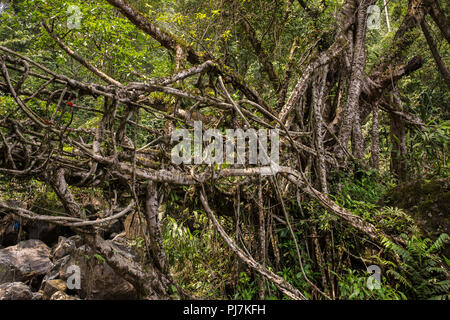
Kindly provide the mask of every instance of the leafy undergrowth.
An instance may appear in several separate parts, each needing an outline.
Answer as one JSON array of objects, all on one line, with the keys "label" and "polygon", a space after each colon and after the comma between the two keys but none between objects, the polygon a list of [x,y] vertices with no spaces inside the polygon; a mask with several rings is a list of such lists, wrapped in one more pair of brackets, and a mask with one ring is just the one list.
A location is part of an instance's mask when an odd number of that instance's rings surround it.
[{"label": "leafy undergrowth", "polygon": [[[449,261],[442,253],[449,238],[445,232],[433,241],[423,236],[420,228],[409,214],[395,205],[385,206],[380,205],[381,200],[395,184],[381,181],[391,181],[388,177],[381,178],[377,174],[368,172],[360,181],[350,182],[348,178],[335,189],[334,198],[339,204],[373,224],[387,235],[403,237],[408,242],[404,248],[385,239],[381,246],[370,242],[361,235],[355,235],[354,230],[341,224],[333,215],[322,209],[312,201],[302,202],[302,210],[309,219],[300,219],[293,225],[297,243],[301,245],[302,271],[300,267],[295,244],[286,226],[277,229],[275,234],[277,250],[269,250],[269,269],[275,272],[304,293],[309,298],[322,298],[305,279],[305,275],[313,283],[320,283],[323,270],[335,283],[337,295],[334,299],[390,299],[394,300],[411,299],[448,299],[450,284],[448,275]],[[255,274],[244,265],[237,265],[236,260],[231,251],[213,229],[202,210],[181,209],[175,205],[170,208],[179,222],[181,216],[184,223],[177,223],[175,219],[168,215],[164,216],[164,243],[174,277],[178,283],[195,297],[215,299],[257,299],[259,276]],[[321,271],[313,257],[305,253],[306,239],[310,237],[311,222],[315,225],[320,236],[333,235],[332,243],[321,243],[322,250],[330,250],[332,256],[340,256],[340,263],[326,263]],[[381,270],[381,287],[371,290],[366,283],[370,275],[367,271],[368,265],[378,265]],[[287,299],[278,293],[273,284],[265,281],[265,299]],[[230,217],[220,217],[221,223],[227,228],[230,235],[235,236]],[[299,207],[293,202],[289,208],[289,212],[294,218],[299,219]]]},{"label": "leafy undergrowth", "polygon": [[[371,263],[380,267],[382,272],[382,283],[380,288],[376,290],[368,289],[366,282],[369,275],[363,269],[359,272],[350,268],[346,269],[344,273],[338,276],[340,291],[343,299],[448,299],[450,295],[450,284],[449,261],[444,253],[448,245],[449,236],[445,233],[441,233],[432,240],[427,237],[428,233],[411,213],[402,208],[409,208],[404,203],[413,202],[419,204],[413,207],[424,215],[430,215],[432,208],[445,206],[442,199],[442,194],[449,191],[443,186],[448,185],[441,180],[437,188],[437,181],[428,182],[419,187],[411,187],[412,183],[406,183],[406,187],[399,185],[394,187],[392,183],[385,183],[391,179],[368,172],[361,180],[342,184],[340,190],[335,197],[336,201],[354,213],[362,217],[390,236],[399,236],[406,240],[406,246],[398,245],[387,239],[382,240],[383,245],[375,255],[368,250],[358,250],[367,266]],[[391,206],[382,206],[387,203]],[[433,191],[427,190],[434,187]],[[412,195],[406,191],[412,191]]]},{"label": "leafy undergrowth", "polygon": [[[192,229],[184,222],[179,223],[173,218],[166,214],[162,221],[164,226],[163,235],[164,239],[163,244],[166,251],[169,264],[171,267],[171,272],[176,282],[184,289],[196,298],[209,299],[223,299],[226,294],[232,279],[232,271],[235,260],[231,251],[221,240],[210,224],[205,213],[201,211],[188,212],[186,209],[183,213],[192,225]],[[220,219],[223,224],[225,219]]]}]

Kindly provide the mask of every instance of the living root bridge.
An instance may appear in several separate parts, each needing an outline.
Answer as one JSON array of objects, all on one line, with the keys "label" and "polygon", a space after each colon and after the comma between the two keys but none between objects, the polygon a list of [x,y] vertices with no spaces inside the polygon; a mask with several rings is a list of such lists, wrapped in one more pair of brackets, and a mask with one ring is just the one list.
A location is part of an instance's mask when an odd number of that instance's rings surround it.
[{"label": "living root bridge", "polygon": [[[408,60],[407,50],[418,39],[409,35],[421,29],[444,78],[449,79],[425,16],[429,14],[447,41],[449,33],[448,23],[436,0],[411,0],[389,47],[380,56],[379,63],[366,72],[367,10],[374,0],[346,0],[336,15],[339,24],[332,30],[317,33],[317,38],[301,52],[300,39],[286,31],[294,1],[286,1],[286,8],[275,1],[274,17],[284,17],[283,21],[273,20],[267,30],[256,30],[260,23],[252,23],[253,15],[245,11],[247,3],[229,7],[235,14],[218,19],[233,17],[232,25],[240,25],[250,43],[246,50],[251,54],[232,56],[231,41],[220,42],[223,59],[206,50],[207,44],[187,44],[177,35],[165,30],[124,0],[107,0],[109,4],[135,27],[135,32],[143,32],[157,42],[173,59],[173,71],[167,77],[155,78],[150,74],[136,76],[133,81],[109,68],[111,75],[86,51],[71,47],[63,21],[56,15],[42,21],[44,37],[87,72],[92,82],[81,81],[64,66],[54,70],[5,45],[0,47],[0,92],[13,103],[13,109],[0,116],[0,174],[10,177],[19,177],[23,181],[38,179],[53,189],[65,214],[44,215],[0,201],[1,210],[28,220],[45,221],[71,227],[83,236],[86,243],[105,257],[108,264],[137,288],[142,297],[157,299],[170,297],[176,284],[172,278],[163,246],[158,211],[168,199],[171,192],[182,186],[196,186],[203,206],[214,227],[238,258],[292,299],[304,299],[308,296],[266,267],[273,264],[266,251],[268,242],[272,242],[274,259],[279,263],[280,257],[274,234],[274,210],[286,209],[284,203],[302,193],[361,234],[367,242],[378,243],[389,237],[369,222],[338,205],[328,193],[333,173],[342,169],[351,170],[349,163],[356,163],[359,169],[377,168],[380,161],[379,112],[386,112],[391,118],[392,145],[396,146],[391,156],[394,174],[401,178],[408,165],[401,161],[406,157],[406,125],[423,129],[425,121],[403,109],[398,82],[423,66],[424,60],[420,55]],[[261,177],[261,167],[244,168],[237,163],[225,168],[194,164],[176,164],[171,161],[171,137],[175,128],[192,129],[194,120],[202,120],[203,128],[280,129],[280,162],[275,184]],[[256,212],[256,228],[248,224],[248,229],[259,233],[254,257],[239,247],[218,222],[219,208],[211,208],[204,188],[213,185],[216,195],[229,209],[232,197],[236,197],[235,223],[242,223],[241,201],[249,212]],[[139,263],[101,235],[101,228],[133,213],[146,222],[144,259]],[[336,297],[336,280],[323,257],[315,226],[311,226],[309,236],[315,239],[310,242],[322,280],[322,288],[312,284],[313,291],[327,297]],[[83,190],[101,189],[107,208],[86,218],[71,189],[74,185]],[[326,13],[299,0],[313,26]],[[372,135],[366,139],[362,126],[372,112]],[[86,123],[86,111],[99,117],[89,128],[80,127],[79,123]],[[366,147],[370,139],[372,163],[365,163]],[[286,50],[267,50],[287,41]],[[268,77],[258,75],[255,83],[254,64]],[[264,298],[264,281],[259,281],[259,297]],[[404,245],[404,240],[393,237],[393,241]],[[236,2],[224,1],[221,5],[227,6]],[[266,37],[268,31],[277,39]],[[89,101],[101,102],[93,106]],[[297,244],[297,253],[303,248]],[[184,297],[181,289],[176,292]]]}]

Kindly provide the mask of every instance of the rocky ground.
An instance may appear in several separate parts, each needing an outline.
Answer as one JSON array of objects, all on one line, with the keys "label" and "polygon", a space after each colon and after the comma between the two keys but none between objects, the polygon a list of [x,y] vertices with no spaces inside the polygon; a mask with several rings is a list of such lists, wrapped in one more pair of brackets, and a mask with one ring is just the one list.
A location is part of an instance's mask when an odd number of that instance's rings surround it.
[{"label": "rocky ground", "polygon": [[[28,239],[11,246],[0,249],[0,300],[65,300],[88,299],[134,299],[138,297],[137,293],[131,284],[121,278],[107,265],[101,256],[91,251],[87,246],[83,245],[79,235],[68,237],[60,236],[56,244],[50,246],[40,239]],[[124,242],[122,238],[116,236],[116,240],[107,240],[112,242],[117,250],[122,251],[126,254],[132,255],[132,251]],[[13,227],[7,232],[3,232],[2,243],[8,242],[19,233]],[[80,281],[79,289],[77,289],[74,270],[74,266],[79,267]],[[45,238],[45,234],[41,234],[40,238]]]}]

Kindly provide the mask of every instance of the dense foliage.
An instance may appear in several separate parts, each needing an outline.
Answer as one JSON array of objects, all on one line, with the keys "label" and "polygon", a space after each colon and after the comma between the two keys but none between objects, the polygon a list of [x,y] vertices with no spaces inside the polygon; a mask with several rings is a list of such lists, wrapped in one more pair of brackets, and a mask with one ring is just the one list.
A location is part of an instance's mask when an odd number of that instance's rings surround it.
[{"label": "dense foliage", "polygon": [[[205,192],[218,222],[241,251],[310,299],[449,299],[450,293],[448,230],[429,230],[423,227],[429,215],[439,215],[438,224],[447,225],[448,215],[438,201],[449,196],[450,91],[444,75],[439,69],[418,22],[398,36],[412,10],[438,3],[448,22],[450,4],[444,1],[242,0],[134,0],[122,1],[22,0],[6,2],[10,5],[0,13],[0,61],[8,70],[14,86],[19,86],[25,64],[16,62],[24,57],[58,74],[85,84],[101,83],[100,94],[85,91],[29,63],[30,72],[18,93],[29,109],[50,127],[37,127],[19,107],[4,77],[0,77],[0,169],[0,201],[17,200],[27,204],[28,209],[40,215],[73,215],[52,178],[60,167],[64,167],[68,187],[86,220],[93,219],[101,211],[135,201],[136,228],[147,227],[150,220],[145,220],[146,180],[139,172],[171,169],[167,137],[176,128],[192,128],[192,119],[206,119],[207,127],[223,129],[245,126],[237,109],[221,109],[212,103],[237,101],[254,128],[276,127],[278,115],[301,149],[297,154],[287,141],[281,148],[282,165],[300,171],[307,183],[295,185],[288,175],[278,174],[276,178],[232,175],[199,184],[152,180],[161,200],[157,205],[162,249],[152,248],[153,234],[134,230],[131,236],[127,234],[129,246],[142,256],[142,264],[154,263],[155,250],[164,253],[166,262],[159,267],[170,279],[166,295],[172,298],[245,299],[288,299],[293,297],[275,285],[275,281],[240,257],[219,231],[199,194]],[[369,110],[356,126],[350,117],[350,130],[345,141],[345,119],[352,95],[357,59],[345,63],[346,47],[323,65],[315,66],[295,110],[282,119],[283,109],[297,84],[322,53],[330,52],[344,25],[339,15],[349,2],[354,16],[350,30],[356,35],[348,47],[357,48],[358,10],[370,2],[381,7],[380,29],[365,29],[361,92],[357,97],[356,107]],[[172,76],[202,63],[209,59],[218,67],[171,83],[170,88],[184,94],[173,94],[165,88],[136,93],[137,100],[117,103],[111,127],[107,129],[105,115],[113,103],[107,93],[114,92],[115,83],[104,81],[108,77],[132,91],[132,85]],[[53,151],[43,150],[31,174],[15,174],[31,163],[13,153],[20,143],[19,137],[7,138],[15,132],[9,118],[22,127],[26,140],[54,146]],[[391,197],[396,189],[412,181],[425,188],[439,180],[439,197],[424,198],[415,206],[406,207]],[[176,51],[125,15],[120,3],[130,4],[142,17],[173,37]],[[450,44],[429,13],[424,15],[442,60],[448,67]],[[392,82],[381,80],[387,71],[375,73],[388,60],[393,73],[417,58],[422,59],[420,65],[396,78],[391,73]],[[381,270],[381,288],[372,290],[367,285],[369,265],[378,265]],[[201,165],[176,167],[187,178],[220,169]],[[68,12],[69,6],[77,6],[82,16],[79,29],[67,28],[75,12]],[[314,107],[317,97],[315,91],[323,92],[320,131]],[[95,137],[101,125],[105,133],[97,151],[88,152],[99,139]],[[101,77],[76,59],[75,54],[107,76]],[[118,141],[108,133],[122,130],[128,142]],[[115,164],[95,158],[97,152],[103,159],[120,153]],[[118,170],[120,161],[134,167],[128,174]],[[354,224],[342,218],[349,212],[363,223]],[[135,151],[149,150],[153,154],[158,147],[160,155],[148,157]],[[346,210],[340,217],[336,208],[325,205],[326,201]],[[63,133],[48,130],[57,121]],[[92,199],[101,199],[99,208],[91,209]],[[314,190],[322,191],[327,200],[321,202]],[[5,215],[16,213],[11,207],[3,205]],[[276,116],[270,119],[256,104]],[[403,197],[421,198],[405,191]],[[77,107],[70,109],[65,101],[72,101]],[[88,173],[86,177],[76,173],[81,168]],[[342,141],[351,157],[341,151]],[[58,41],[75,53],[70,55]],[[206,103],[192,96],[209,98]],[[247,87],[259,94],[252,96]],[[33,95],[43,85],[46,89]]]}]

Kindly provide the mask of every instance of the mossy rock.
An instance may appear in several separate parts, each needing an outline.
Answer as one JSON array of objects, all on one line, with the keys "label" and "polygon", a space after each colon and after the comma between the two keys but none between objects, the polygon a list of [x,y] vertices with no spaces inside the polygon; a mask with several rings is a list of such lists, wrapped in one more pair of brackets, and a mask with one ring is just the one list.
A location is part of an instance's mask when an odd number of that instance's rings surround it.
[{"label": "mossy rock", "polygon": [[384,205],[398,207],[403,209],[410,214],[422,231],[424,236],[434,239],[442,233],[450,234],[450,221],[449,217],[450,205],[450,179],[437,178],[430,180],[415,180],[403,183],[388,191],[382,201]]}]

